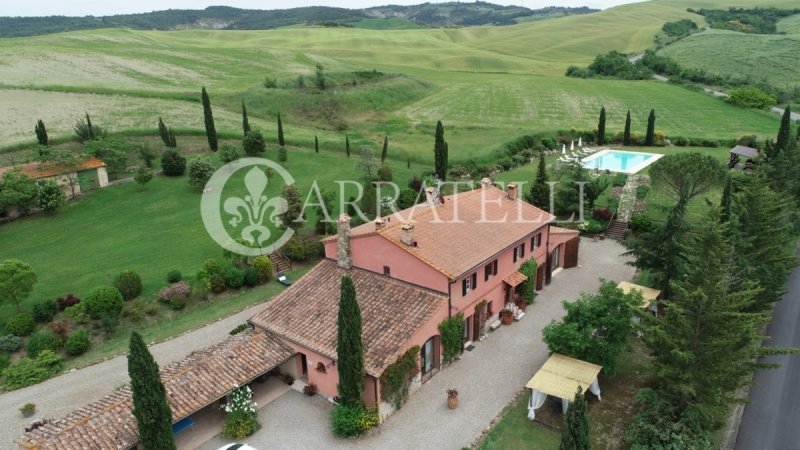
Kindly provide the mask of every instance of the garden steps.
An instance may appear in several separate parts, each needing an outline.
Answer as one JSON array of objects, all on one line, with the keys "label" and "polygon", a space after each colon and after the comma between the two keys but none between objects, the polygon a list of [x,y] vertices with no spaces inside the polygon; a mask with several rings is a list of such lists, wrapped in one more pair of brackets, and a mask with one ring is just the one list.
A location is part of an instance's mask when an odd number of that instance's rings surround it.
[{"label": "garden steps", "polygon": [[614,220],[609,226],[606,232],[606,237],[618,240],[623,240],[625,237],[625,233],[628,227],[628,222],[616,220]]},{"label": "garden steps", "polygon": [[274,270],[277,272],[285,272],[291,270],[291,263],[286,257],[281,254],[277,252],[274,252],[268,255],[273,265]]}]

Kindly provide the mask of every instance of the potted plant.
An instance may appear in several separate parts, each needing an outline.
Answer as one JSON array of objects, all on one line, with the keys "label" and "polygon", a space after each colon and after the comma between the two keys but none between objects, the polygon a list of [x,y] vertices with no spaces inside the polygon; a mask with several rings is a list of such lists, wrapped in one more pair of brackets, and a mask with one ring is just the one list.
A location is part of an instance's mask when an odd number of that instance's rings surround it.
[{"label": "potted plant", "polygon": [[447,400],[448,408],[451,409],[456,409],[458,405],[458,393],[457,389],[453,388],[454,389],[448,389],[447,392]]},{"label": "potted plant", "polygon": [[515,304],[521,311],[525,311],[525,310],[527,306],[527,302],[521,297],[517,297],[515,300]]},{"label": "potted plant", "polygon": [[513,313],[511,310],[507,309],[503,309],[500,313],[501,320],[504,325],[511,325],[513,322],[514,316],[513,318]]},{"label": "potted plant", "polygon": [[23,417],[27,418],[32,416],[35,414],[35,410],[36,406],[34,403],[27,403],[20,408],[19,409],[21,413],[22,413]]},{"label": "potted plant", "polygon": [[317,386],[313,383],[306,385],[303,389],[303,393],[308,396],[314,396],[317,392]]}]

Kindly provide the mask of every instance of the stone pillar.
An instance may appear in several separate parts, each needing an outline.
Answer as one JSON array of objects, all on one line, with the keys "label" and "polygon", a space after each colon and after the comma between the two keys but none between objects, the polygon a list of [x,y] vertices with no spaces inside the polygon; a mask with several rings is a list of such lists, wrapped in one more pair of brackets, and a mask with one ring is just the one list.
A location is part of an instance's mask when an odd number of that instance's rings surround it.
[{"label": "stone pillar", "polygon": [[410,246],[414,246],[414,229],[415,227],[413,223],[406,223],[401,226],[401,242],[406,245]]}]

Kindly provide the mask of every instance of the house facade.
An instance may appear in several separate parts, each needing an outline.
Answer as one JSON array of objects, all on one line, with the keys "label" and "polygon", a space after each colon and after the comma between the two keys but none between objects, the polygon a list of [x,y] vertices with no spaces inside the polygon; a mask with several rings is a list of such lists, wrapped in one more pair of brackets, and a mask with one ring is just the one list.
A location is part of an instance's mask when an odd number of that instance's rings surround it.
[{"label": "house facade", "polygon": [[500,311],[516,297],[516,287],[528,278],[518,271],[522,264],[532,259],[538,263],[535,282],[538,290],[549,283],[551,276],[563,268],[577,265],[578,232],[552,226],[556,217],[519,199],[516,185],[511,184],[503,191],[485,179],[479,189],[441,197],[430,187],[425,203],[352,228],[346,215],[338,217],[338,234],[323,240],[326,259],[293,285],[266,305],[250,322],[272,334],[297,352],[296,358],[280,368],[306,383],[315,385],[320,393],[329,397],[337,396],[336,347],[336,321],[341,276],[348,275],[355,280],[357,301],[361,305],[366,372],[364,393],[367,404],[379,404],[383,415],[391,413],[391,407],[382,401],[380,377],[384,370],[400,356],[415,346],[420,347],[418,358],[420,373],[412,384],[412,390],[440,370],[442,349],[438,326],[446,318],[462,313],[465,320],[463,340],[465,346],[481,341],[498,321]]},{"label": "house facade", "polygon": [[6,172],[17,169],[33,180],[53,180],[60,186],[68,198],[79,195],[81,192],[105,187],[109,184],[109,180],[106,166],[104,162],[95,157],[88,157],[76,170],[68,170],[48,163],[34,162],[19,165],[0,168],[0,177]]}]

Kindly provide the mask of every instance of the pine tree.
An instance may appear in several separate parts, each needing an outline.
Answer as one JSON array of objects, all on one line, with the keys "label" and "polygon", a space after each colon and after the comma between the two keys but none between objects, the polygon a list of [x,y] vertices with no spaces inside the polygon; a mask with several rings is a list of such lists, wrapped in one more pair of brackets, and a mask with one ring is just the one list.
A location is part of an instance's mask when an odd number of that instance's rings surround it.
[{"label": "pine tree", "polygon": [[48,146],[48,137],[45,125],[43,121],[40,118],[35,126],[35,132],[39,145],[44,146]]},{"label": "pine tree", "polygon": [[278,111],[277,116],[278,139],[279,146],[283,147],[285,144],[284,135],[281,117],[280,112],[279,113]]},{"label": "pine tree", "polygon": [[443,126],[441,121],[437,121],[435,136],[434,152],[435,162],[435,175],[441,180],[446,180],[446,164],[444,132]]},{"label": "pine tree", "polygon": [[319,143],[317,135],[314,136],[315,148],[315,153],[319,154]]},{"label": "pine tree", "polygon": [[149,450],[171,450],[176,448],[174,443],[172,431],[172,416],[165,389],[160,378],[158,365],[150,353],[141,336],[135,331],[131,334],[128,358],[128,369],[133,397],[133,413],[137,421],[140,440],[143,448]]},{"label": "pine tree", "polygon": [[597,145],[604,145],[605,143],[606,114],[606,111],[603,105],[600,111],[599,122],[598,120],[597,139]]},{"label": "pine tree", "polygon": [[250,125],[244,100],[242,100],[242,112],[243,130],[243,134],[245,135],[251,131]]},{"label": "pine tree", "polygon": [[590,450],[589,433],[590,429],[587,412],[587,406],[585,398],[583,394],[583,388],[579,386],[573,400],[569,406],[563,424],[561,431],[561,438],[559,450]]},{"label": "pine tree", "polygon": [[350,144],[349,137],[346,133],[345,137],[346,137],[345,147],[346,153],[347,158],[350,158],[350,153],[351,155],[350,148]]},{"label": "pine tree", "polygon": [[729,221],[731,217],[732,211],[732,197],[733,191],[731,174],[727,174],[720,205],[720,221],[724,223]]},{"label": "pine tree", "polygon": [[381,155],[381,163],[384,163],[386,159],[388,151],[388,134],[384,139]]},{"label": "pine tree", "polygon": [[545,159],[544,152],[540,152],[536,177],[530,189],[530,191],[527,201],[533,205],[543,209],[549,207],[550,187],[547,183],[546,163]]},{"label": "pine tree", "polygon": [[791,137],[791,113],[790,106],[788,104],[784,111],[775,144],[775,153],[778,154],[781,152],[788,152],[792,146]]},{"label": "pine tree", "polygon": [[631,120],[630,109],[627,112],[624,130],[623,137],[623,145],[627,146],[631,145]]},{"label": "pine tree", "polygon": [[337,344],[337,366],[339,377],[338,392],[343,405],[358,406],[363,406],[363,388],[365,374],[362,335],[362,319],[359,305],[356,299],[356,293],[352,279],[348,276],[343,276],[341,280],[341,287],[337,325],[338,329]]},{"label": "pine tree", "polygon": [[656,118],[655,114],[654,109],[651,109],[648,119],[646,134],[645,139],[645,146],[654,146],[655,122]]},{"label": "pine tree", "polygon": [[201,94],[202,102],[204,113],[204,120],[208,143],[209,143],[209,148],[213,151],[217,151],[218,147],[217,133],[216,132],[210,100],[205,87],[202,87]]}]

